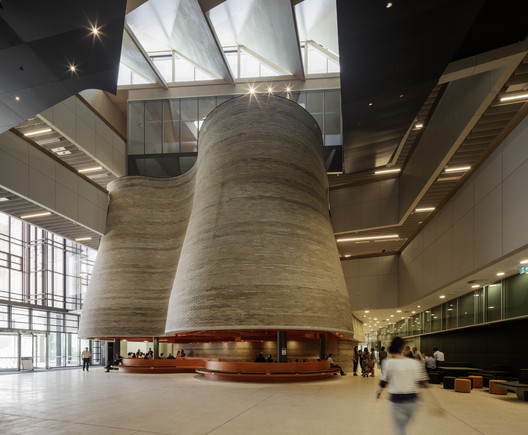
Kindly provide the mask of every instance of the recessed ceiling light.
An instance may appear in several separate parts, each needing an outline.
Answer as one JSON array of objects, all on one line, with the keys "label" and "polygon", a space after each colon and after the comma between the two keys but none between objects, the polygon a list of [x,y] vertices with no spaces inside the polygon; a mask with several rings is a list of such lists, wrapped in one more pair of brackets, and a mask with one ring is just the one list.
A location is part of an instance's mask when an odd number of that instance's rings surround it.
[{"label": "recessed ceiling light", "polygon": [[393,173],[397,173],[401,171],[401,169],[387,169],[385,170],[379,170],[374,172],[375,175],[382,174]]},{"label": "recessed ceiling light", "polygon": [[375,318],[374,318],[375,321],[379,319]]},{"label": "recessed ceiling light", "polygon": [[41,217],[47,216],[51,215],[51,212],[40,212],[42,213],[38,213],[26,215],[20,216],[21,219],[27,219]]},{"label": "recessed ceiling light", "polygon": [[418,305],[417,304],[417,308],[420,308],[422,306]]},{"label": "recessed ceiling light", "polygon": [[270,85],[268,88],[268,93],[271,94],[273,93],[273,89]]},{"label": "recessed ceiling light", "polygon": [[463,166],[461,167],[456,167],[446,168],[444,172],[448,173],[457,172],[462,172],[471,169],[471,166]]},{"label": "recessed ceiling light", "polygon": [[506,101],[516,100],[521,99],[528,98],[528,94],[520,94],[518,95],[512,96],[508,96],[500,98],[500,100],[501,102]]},{"label": "recessed ceiling light", "polygon": [[504,272],[500,272],[495,275],[497,276],[502,276],[506,274]]},{"label": "recessed ceiling light", "polygon": [[72,64],[69,66],[69,70],[72,72],[76,72],[76,66]]},{"label": "recessed ceiling light", "polygon": [[85,241],[92,240],[92,237],[83,237],[75,239],[76,242],[81,241]]},{"label": "recessed ceiling light", "polygon": [[37,135],[47,133],[52,131],[52,129],[50,128],[45,128],[47,129],[43,129],[30,132],[26,133],[24,133],[24,136],[28,137]]},{"label": "recessed ceiling light", "polygon": [[394,315],[390,315],[390,317],[394,317]]},{"label": "recessed ceiling light", "polygon": [[440,297],[439,295],[440,299],[444,299],[446,296],[445,295],[441,295]]},{"label": "recessed ceiling light", "polygon": [[18,101],[20,101],[20,97],[19,96],[15,96],[15,100]]},{"label": "recessed ceiling light", "polygon": [[100,170],[103,168],[100,166],[96,167],[94,167],[86,168],[78,170],[79,174],[80,173],[92,172]]},{"label": "recessed ceiling light", "polygon": [[410,312],[413,314],[417,312],[415,311]]},{"label": "recessed ceiling light", "polygon": [[400,94],[400,96],[398,97],[403,98],[404,96],[404,94]]},{"label": "recessed ceiling light", "polygon": [[255,94],[255,89],[253,86],[249,88],[250,95],[251,94]]},{"label": "recessed ceiling light", "polygon": [[402,312],[402,310],[398,310],[395,312],[400,313]]},{"label": "recessed ceiling light", "polygon": [[286,92],[289,93],[292,91],[292,88],[289,86],[286,87]]},{"label": "recessed ceiling light", "polygon": [[528,264],[528,260],[523,260],[519,263],[522,264]]},{"label": "recessed ceiling light", "polygon": [[98,28],[94,26],[92,26],[91,31],[92,34],[96,36],[99,34],[99,28]]},{"label": "recessed ceiling light", "polygon": [[390,2],[389,1],[386,5],[386,8],[391,8],[393,4]]},{"label": "recessed ceiling light", "polygon": [[371,102],[367,105],[372,106],[374,104]]},{"label": "recessed ceiling light", "polygon": [[370,236],[351,238],[349,238],[337,239],[337,242],[342,242],[359,241],[369,240],[390,239],[396,239],[399,237],[396,233],[391,235]]},{"label": "recessed ceiling light", "polygon": [[425,212],[434,211],[435,209],[435,207],[425,207],[421,208],[417,208],[416,207],[415,212]]},{"label": "recessed ceiling light", "polygon": [[471,288],[478,288],[481,286],[479,285],[472,285]]},{"label": "recessed ceiling light", "polygon": [[60,147],[52,148],[51,151],[57,153],[55,152],[64,151],[66,150],[66,148],[62,146]]},{"label": "recessed ceiling light", "polygon": [[367,313],[371,312],[368,310],[363,311],[366,313]]},{"label": "recessed ceiling light", "polygon": [[423,128],[423,124],[421,123],[417,124],[415,124],[414,128],[418,130]]},{"label": "recessed ceiling light", "polygon": [[352,256],[350,254],[346,254],[345,257],[346,258],[348,258]]},{"label": "recessed ceiling light", "polygon": [[0,202],[3,202],[8,201],[10,200],[6,197],[0,197]]}]

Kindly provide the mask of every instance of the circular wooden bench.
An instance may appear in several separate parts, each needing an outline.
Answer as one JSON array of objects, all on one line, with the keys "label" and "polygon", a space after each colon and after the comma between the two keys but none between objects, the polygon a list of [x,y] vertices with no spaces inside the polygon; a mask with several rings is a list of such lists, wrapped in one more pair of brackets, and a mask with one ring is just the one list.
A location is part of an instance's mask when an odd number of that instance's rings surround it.
[{"label": "circular wooden bench", "polygon": [[178,358],[172,359],[165,358],[161,359],[127,358],[123,358],[121,365],[112,366],[112,368],[116,368],[123,372],[130,373],[177,373],[188,372],[193,373],[197,369],[204,368],[207,361],[219,361],[219,358],[214,359],[191,357]]},{"label": "circular wooden bench", "polygon": [[336,374],[339,374],[339,369],[335,368],[330,368],[330,363],[326,361],[294,362],[280,363],[230,362],[222,361],[207,361],[205,367],[195,371],[209,379],[229,381],[260,382],[296,382],[318,380],[326,379]]}]

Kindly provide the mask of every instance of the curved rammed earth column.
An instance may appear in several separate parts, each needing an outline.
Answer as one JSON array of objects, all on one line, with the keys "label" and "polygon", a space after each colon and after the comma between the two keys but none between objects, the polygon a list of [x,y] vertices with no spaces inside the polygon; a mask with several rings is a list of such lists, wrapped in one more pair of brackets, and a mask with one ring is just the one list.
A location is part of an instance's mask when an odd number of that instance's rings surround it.
[{"label": "curved rammed earth column", "polygon": [[118,179],[109,185],[110,199],[106,233],[101,242],[81,315],[79,333],[80,337],[149,337],[163,335],[165,327],[168,302],[191,209],[194,184],[194,169],[179,177],[171,179],[158,179],[142,177],[126,177]]},{"label": "curved rammed earth column", "polygon": [[353,333],[353,320],[349,304],[349,298],[328,213],[328,186],[322,151],[321,134],[315,120],[303,109],[294,102],[279,97],[255,96],[230,100],[217,108],[208,116],[200,132],[199,157],[196,166],[196,181],[193,206],[170,299],[166,333],[203,330],[256,329],[306,330],[340,332],[351,337]]}]

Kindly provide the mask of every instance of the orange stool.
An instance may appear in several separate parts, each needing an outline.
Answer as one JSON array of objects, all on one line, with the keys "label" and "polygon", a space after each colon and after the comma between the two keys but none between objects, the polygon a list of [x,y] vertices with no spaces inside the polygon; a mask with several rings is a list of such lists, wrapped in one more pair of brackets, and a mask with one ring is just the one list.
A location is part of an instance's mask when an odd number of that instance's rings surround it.
[{"label": "orange stool", "polygon": [[467,376],[473,380],[473,387],[476,388],[483,388],[483,377],[481,376],[475,375],[474,375]]},{"label": "orange stool", "polygon": [[496,382],[507,382],[503,380],[490,380],[489,383],[489,393],[493,394],[506,395],[507,393],[507,389],[495,385]]},{"label": "orange stool", "polygon": [[454,382],[454,386],[455,392],[471,393],[471,380],[469,379],[460,379],[456,378]]}]

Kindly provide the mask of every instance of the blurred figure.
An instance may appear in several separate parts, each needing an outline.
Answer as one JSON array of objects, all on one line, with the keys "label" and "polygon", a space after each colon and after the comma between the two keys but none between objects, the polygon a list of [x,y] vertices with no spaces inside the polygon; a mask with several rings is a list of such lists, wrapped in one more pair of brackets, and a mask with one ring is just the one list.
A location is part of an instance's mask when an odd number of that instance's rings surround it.
[{"label": "blurred figure", "polygon": [[420,351],[415,347],[414,346],[412,350],[413,356],[413,358],[419,361],[419,362],[423,362],[423,357]]},{"label": "blurred figure", "polygon": [[395,427],[395,433],[402,435],[406,435],[406,428],[418,405],[417,400],[417,396],[420,386],[424,387],[428,387],[428,376],[424,369],[424,366],[416,360],[403,356],[404,346],[403,338],[395,337],[392,341],[389,350],[392,358],[385,361],[385,367],[375,396],[379,398],[383,389],[388,385],[390,396],[392,414]]},{"label": "blurred figure", "polygon": [[384,366],[383,368],[384,361],[387,357],[387,352],[385,349],[385,347],[381,347],[381,349],[379,353],[379,363],[381,368],[381,372],[383,375]]},{"label": "blurred figure", "polygon": [[375,375],[375,366],[377,362],[377,360],[375,354],[375,348],[371,348],[371,352],[370,354],[372,362],[371,367],[371,377],[374,377]]}]

